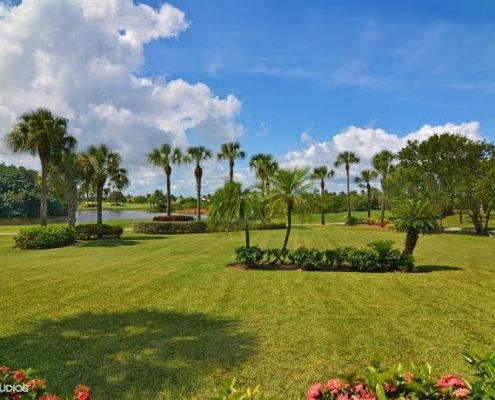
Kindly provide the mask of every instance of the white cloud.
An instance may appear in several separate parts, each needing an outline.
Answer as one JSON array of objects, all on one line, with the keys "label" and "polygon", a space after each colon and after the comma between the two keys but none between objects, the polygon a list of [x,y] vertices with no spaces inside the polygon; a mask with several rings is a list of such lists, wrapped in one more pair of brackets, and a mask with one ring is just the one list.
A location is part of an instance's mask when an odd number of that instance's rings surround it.
[{"label": "white cloud", "polygon": [[329,141],[315,142],[309,137],[302,135],[302,139],[309,139],[306,149],[289,152],[280,158],[280,163],[282,167],[304,166],[313,167],[324,165],[334,169],[336,173],[335,178],[330,181],[331,190],[344,190],[345,172],[344,167],[336,168],[332,165],[341,151],[354,151],[360,159],[360,164],[351,166],[351,173],[355,176],[361,170],[371,167],[371,158],[381,150],[399,151],[409,140],[424,140],[433,135],[447,132],[460,134],[472,139],[481,139],[479,122],[474,121],[460,124],[447,123],[439,126],[424,125],[419,130],[409,133],[402,137],[378,128],[361,128],[353,126],[348,127],[341,132],[333,136]]},{"label": "white cloud", "polygon": [[233,94],[220,99],[203,83],[192,84],[180,79],[169,81],[139,77],[139,72],[144,62],[143,47],[152,40],[175,37],[190,26],[184,12],[166,3],[156,10],[144,4],[135,5],[132,0],[24,0],[19,6],[1,5],[0,10],[0,161],[21,163],[31,167],[39,167],[36,159],[11,154],[5,145],[4,137],[15,122],[16,116],[28,110],[42,106],[70,119],[70,131],[78,138],[81,150],[89,144],[104,142],[122,153],[125,165],[131,172],[132,190],[141,191],[153,188],[156,172],[145,166],[145,156],[151,147],[168,140],[177,145],[189,145],[191,131],[200,140],[210,144],[240,137],[243,128],[235,122],[242,104]]}]

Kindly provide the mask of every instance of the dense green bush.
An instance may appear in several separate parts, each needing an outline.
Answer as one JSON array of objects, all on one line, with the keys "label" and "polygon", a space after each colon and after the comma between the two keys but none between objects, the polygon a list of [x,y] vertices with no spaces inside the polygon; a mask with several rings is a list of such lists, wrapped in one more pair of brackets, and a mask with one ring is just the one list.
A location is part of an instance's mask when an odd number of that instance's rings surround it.
[{"label": "dense green bush", "polygon": [[193,221],[196,219],[192,216],[186,215],[159,215],[161,216],[157,216],[153,217],[153,221],[167,221],[180,222],[189,221]]},{"label": "dense green bush", "polygon": [[182,222],[160,221],[153,221],[151,222],[137,222],[133,224],[133,228],[134,232],[138,233],[157,234],[172,234],[195,233],[203,233],[207,231],[207,226],[205,222],[201,221],[188,221]]},{"label": "dense green bush", "polygon": [[368,272],[411,271],[414,269],[414,257],[407,255],[402,255],[397,249],[393,248],[393,242],[381,241],[376,241],[363,248],[349,247],[339,247],[334,249],[318,250],[320,249],[302,247],[286,252],[279,258],[281,249],[274,248],[262,249],[256,246],[247,247],[241,246],[235,249],[236,259],[240,264],[253,266],[264,264],[269,264],[279,260],[284,263],[287,258],[292,265],[298,266],[305,270],[350,270]]},{"label": "dense green bush", "polygon": [[362,220],[354,216],[350,216],[350,218],[347,214],[344,221],[345,225],[351,225],[349,226],[356,225],[362,223]]},{"label": "dense green bush", "polygon": [[[97,238],[97,224],[80,224],[76,226],[76,238],[79,240],[89,240]],[[103,224],[101,228],[101,234],[100,238],[120,238],[124,230],[122,226],[118,225],[113,225]]]},{"label": "dense green bush", "polygon": [[14,238],[15,242],[15,247],[22,249],[42,249],[62,247],[74,243],[76,239],[76,234],[74,229],[66,226],[54,225],[48,226],[41,226],[22,228]]}]

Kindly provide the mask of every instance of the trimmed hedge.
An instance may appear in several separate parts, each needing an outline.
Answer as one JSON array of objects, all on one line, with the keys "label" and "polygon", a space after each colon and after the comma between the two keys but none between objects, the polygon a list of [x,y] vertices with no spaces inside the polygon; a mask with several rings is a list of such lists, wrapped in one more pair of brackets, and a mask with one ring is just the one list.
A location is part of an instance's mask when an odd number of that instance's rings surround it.
[{"label": "trimmed hedge", "polygon": [[153,221],[169,221],[178,222],[193,221],[196,219],[192,216],[186,215],[169,215],[171,216],[165,215],[159,215],[161,216],[157,216],[153,217]]},{"label": "trimmed hedge", "polygon": [[[80,224],[75,227],[77,240],[88,240],[97,239],[97,224]],[[119,225],[114,225],[102,224],[102,234],[100,238],[120,238],[124,231],[123,227]]]},{"label": "trimmed hedge", "polygon": [[54,225],[48,226],[39,226],[22,228],[14,238],[15,243],[15,247],[22,249],[43,249],[63,247],[73,244],[76,239],[76,234],[74,229],[66,226]]},{"label": "trimmed hedge", "polygon": [[133,224],[133,228],[134,232],[138,233],[157,234],[173,234],[196,233],[203,233],[207,231],[207,226],[205,222],[201,221],[172,222],[172,221],[154,221],[150,222],[137,222]]}]

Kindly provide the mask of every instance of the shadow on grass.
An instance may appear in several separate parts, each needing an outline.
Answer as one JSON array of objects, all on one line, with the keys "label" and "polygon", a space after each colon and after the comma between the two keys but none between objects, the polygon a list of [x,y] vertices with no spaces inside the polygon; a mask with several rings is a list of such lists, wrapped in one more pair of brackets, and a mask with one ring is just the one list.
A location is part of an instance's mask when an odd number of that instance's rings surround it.
[{"label": "shadow on grass", "polygon": [[0,339],[0,362],[15,368],[33,367],[38,374],[48,380],[50,390],[67,396],[76,384],[83,383],[91,387],[96,399],[116,399],[131,398],[150,399],[159,397],[159,392],[166,393],[171,399],[190,394],[209,373],[220,375],[219,381],[221,385],[224,374],[236,365],[243,363],[252,352],[255,341],[253,336],[236,333],[237,321],[210,317],[204,314],[189,314],[141,310],[127,313],[94,314],[86,313],[60,320],[43,320],[34,324],[30,330]]},{"label": "shadow on grass", "polygon": [[417,272],[421,273],[425,273],[441,271],[457,271],[462,270],[462,268],[453,266],[437,265],[419,265],[421,266],[416,266],[416,268]]},{"label": "shadow on grass", "polygon": [[126,236],[122,238],[116,239],[107,239],[93,240],[83,241],[77,244],[78,246],[83,247],[112,247],[129,246],[136,245],[143,241],[160,240],[166,239],[166,236],[147,236],[145,235],[141,236],[137,235],[133,236]]}]

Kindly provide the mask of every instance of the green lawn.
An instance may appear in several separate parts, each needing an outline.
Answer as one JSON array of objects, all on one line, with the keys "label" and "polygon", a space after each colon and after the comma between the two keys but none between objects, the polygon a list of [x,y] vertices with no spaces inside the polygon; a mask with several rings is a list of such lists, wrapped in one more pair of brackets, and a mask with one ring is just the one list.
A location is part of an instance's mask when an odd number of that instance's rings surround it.
[{"label": "green lawn", "polygon": [[[441,371],[468,371],[459,353],[475,346],[493,348],[495,344],[495,238],[443,234],[420,238],[416,261],[424,273],[408,274],[374,274],[343,272],[283,272],[246,271],[225,267],[232,259],[232,249],[242,242],[242,234],[205,234],[158,237],[127,232],[124,239],[83,243],[67,248],[38,251],[12,250],[12,237],[0,236],[1,283],[0,300],[0,363],[18,367],[33,367],[48,380],[52,389],[68,396],[76,382],[86,383],[94,389],[94,399],[175,399],[212,394],[218,386],[236,376],[240,385],[260,383],[272,394],[278,388],[291,394],[305,390],[310,383],[340,371],[349,371],[366,365],[366,354],[382,355],[387,361],[428,360]],[[378,238],[390,238],[402,245],[403,235],[370,227],[310,226],[294,229],[290,246],[315,246],[362,245]],[[253,242],[262,246],[280,246],[284,231],[253,232]]]}]

